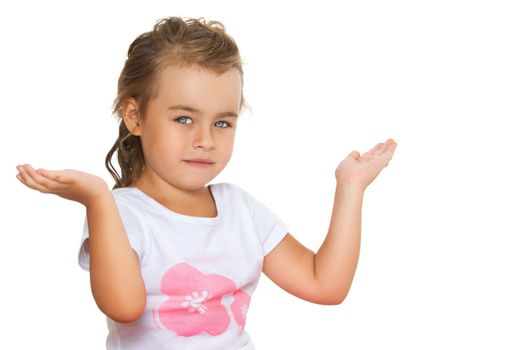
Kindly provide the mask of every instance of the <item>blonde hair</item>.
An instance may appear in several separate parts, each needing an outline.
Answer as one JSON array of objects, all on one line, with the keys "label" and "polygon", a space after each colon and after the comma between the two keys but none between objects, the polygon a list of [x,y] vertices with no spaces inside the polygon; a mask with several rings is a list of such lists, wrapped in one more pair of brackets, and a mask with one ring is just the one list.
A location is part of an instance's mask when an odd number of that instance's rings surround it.
[{"label": "blonde hair", "polygon": [[[159,77],[162,70],[168,66],[187,68],[197,66],[221,74],[232,68],[239,69],[243,83],[242,61],[239,50],[234,40],[225,31],[224,25],[218,21],[207,21],[203,18],[192,18],[168,17],[157,21],[152,30],[139,35],[131,44],[128,50],[127,58],[118,80],[118,92],[113,104],[113,113],[120,119],[119,132],[118,138],[106,156],[106,167],[116,182],[113,189],[129,186],[131,182],[139,178],[144,170],[145,161],[139,136],[133,135],[127,128],[123,120],[122,110],[128,99],[133,98],[139,103],[138,117],[140,121],[144,120],[149,101],[157,97]],[[111,163],[112,156],[115,151],[123,176],[118,175]],[[240,109],[248,106],[242,93]]]}]

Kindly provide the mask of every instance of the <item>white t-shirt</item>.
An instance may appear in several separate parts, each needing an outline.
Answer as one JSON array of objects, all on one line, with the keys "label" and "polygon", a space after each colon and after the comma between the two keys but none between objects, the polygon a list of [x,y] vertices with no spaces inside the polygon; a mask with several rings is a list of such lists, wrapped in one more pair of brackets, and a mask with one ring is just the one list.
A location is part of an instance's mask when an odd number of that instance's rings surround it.
[{"label": "white t-shirt", "polygon": [[[138,254],[147,295],[147,303],[144,313],[135,322],[119,323],[107,317],[109,332],[106,343],[107,349],[116,350],[219,350],[256,349],[249,335],[244,329],[248,308],[262,271],[263,259],[284,237],[289,230],[288,226],[264,205],[238,186],[230,183],[209,184],[219,214],[214,218],[188,216],[174,212],[136,188],[119,188],[112,191],[131,246]],[[84,270],[89,271],[89,254],[85,243],[89,233],[86,217],[78,258],[79,264]]]}]

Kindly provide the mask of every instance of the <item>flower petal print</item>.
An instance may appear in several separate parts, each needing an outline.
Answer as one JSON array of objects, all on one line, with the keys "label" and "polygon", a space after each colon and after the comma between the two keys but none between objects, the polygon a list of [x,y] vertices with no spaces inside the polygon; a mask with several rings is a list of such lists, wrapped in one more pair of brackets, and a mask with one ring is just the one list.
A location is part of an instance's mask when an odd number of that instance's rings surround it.
[{"label": "flower petal print", "polygon": [[249,305],[251,299],[250,295],[243,291],[244,290],[239,289],[234,293],[234,297],[235,301],[232,303],[231,308],[234,318],[237,323],[241,328],[240,332],[241,334],[246,322],[246,317]]},{"label": "flower petal print", "polygon": [[215,274],[205,275],[187,263],[179,263],[168,270],[161,279],[161,291],[171,298],[162,304],[158,311],[160,322],[167,328],[182,336],[192,336],[203,331],[215,336],[224,333],[230,324],[231,319],[226,309],[221,303],[222,297],[236,290],[236,286],[233,281],[223,276]]}]

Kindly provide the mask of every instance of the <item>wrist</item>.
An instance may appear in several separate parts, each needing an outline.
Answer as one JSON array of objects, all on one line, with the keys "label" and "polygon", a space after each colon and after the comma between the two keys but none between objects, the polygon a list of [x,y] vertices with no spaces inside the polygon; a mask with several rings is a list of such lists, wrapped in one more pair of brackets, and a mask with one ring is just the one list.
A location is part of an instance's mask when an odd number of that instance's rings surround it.
[{"label": "wrist", "polygon": [[351,192],[364,193],[366,186],[364,186],[354,183],[343,181],[337,181],[336,185],[336,189],[337,188],[344,191]]},{"label": "wrist", "polygon": [[108,187],[108,191],[102,191],[96,194],[91,196],[84,204],[86,208],[92,207],[97,205],[105,201],[114,199],[113,198],[113,196],[111,192]]}]

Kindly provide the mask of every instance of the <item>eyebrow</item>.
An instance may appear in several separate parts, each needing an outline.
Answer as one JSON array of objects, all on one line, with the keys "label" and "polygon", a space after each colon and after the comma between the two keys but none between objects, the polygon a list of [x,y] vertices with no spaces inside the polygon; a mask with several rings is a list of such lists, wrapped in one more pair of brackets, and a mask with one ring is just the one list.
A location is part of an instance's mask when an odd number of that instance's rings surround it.
[{"label": "eyebrow", "polygon": [[[196,113],[201,113],[201,111],[193,107],[186,105],[179,104],[177,105],[168,107],[168,110],[183,110]],[[228,112],[223,112],[218,114],[217,117],[238,117],[238,114],[235,113],[231,111],[226,111]]]}]

